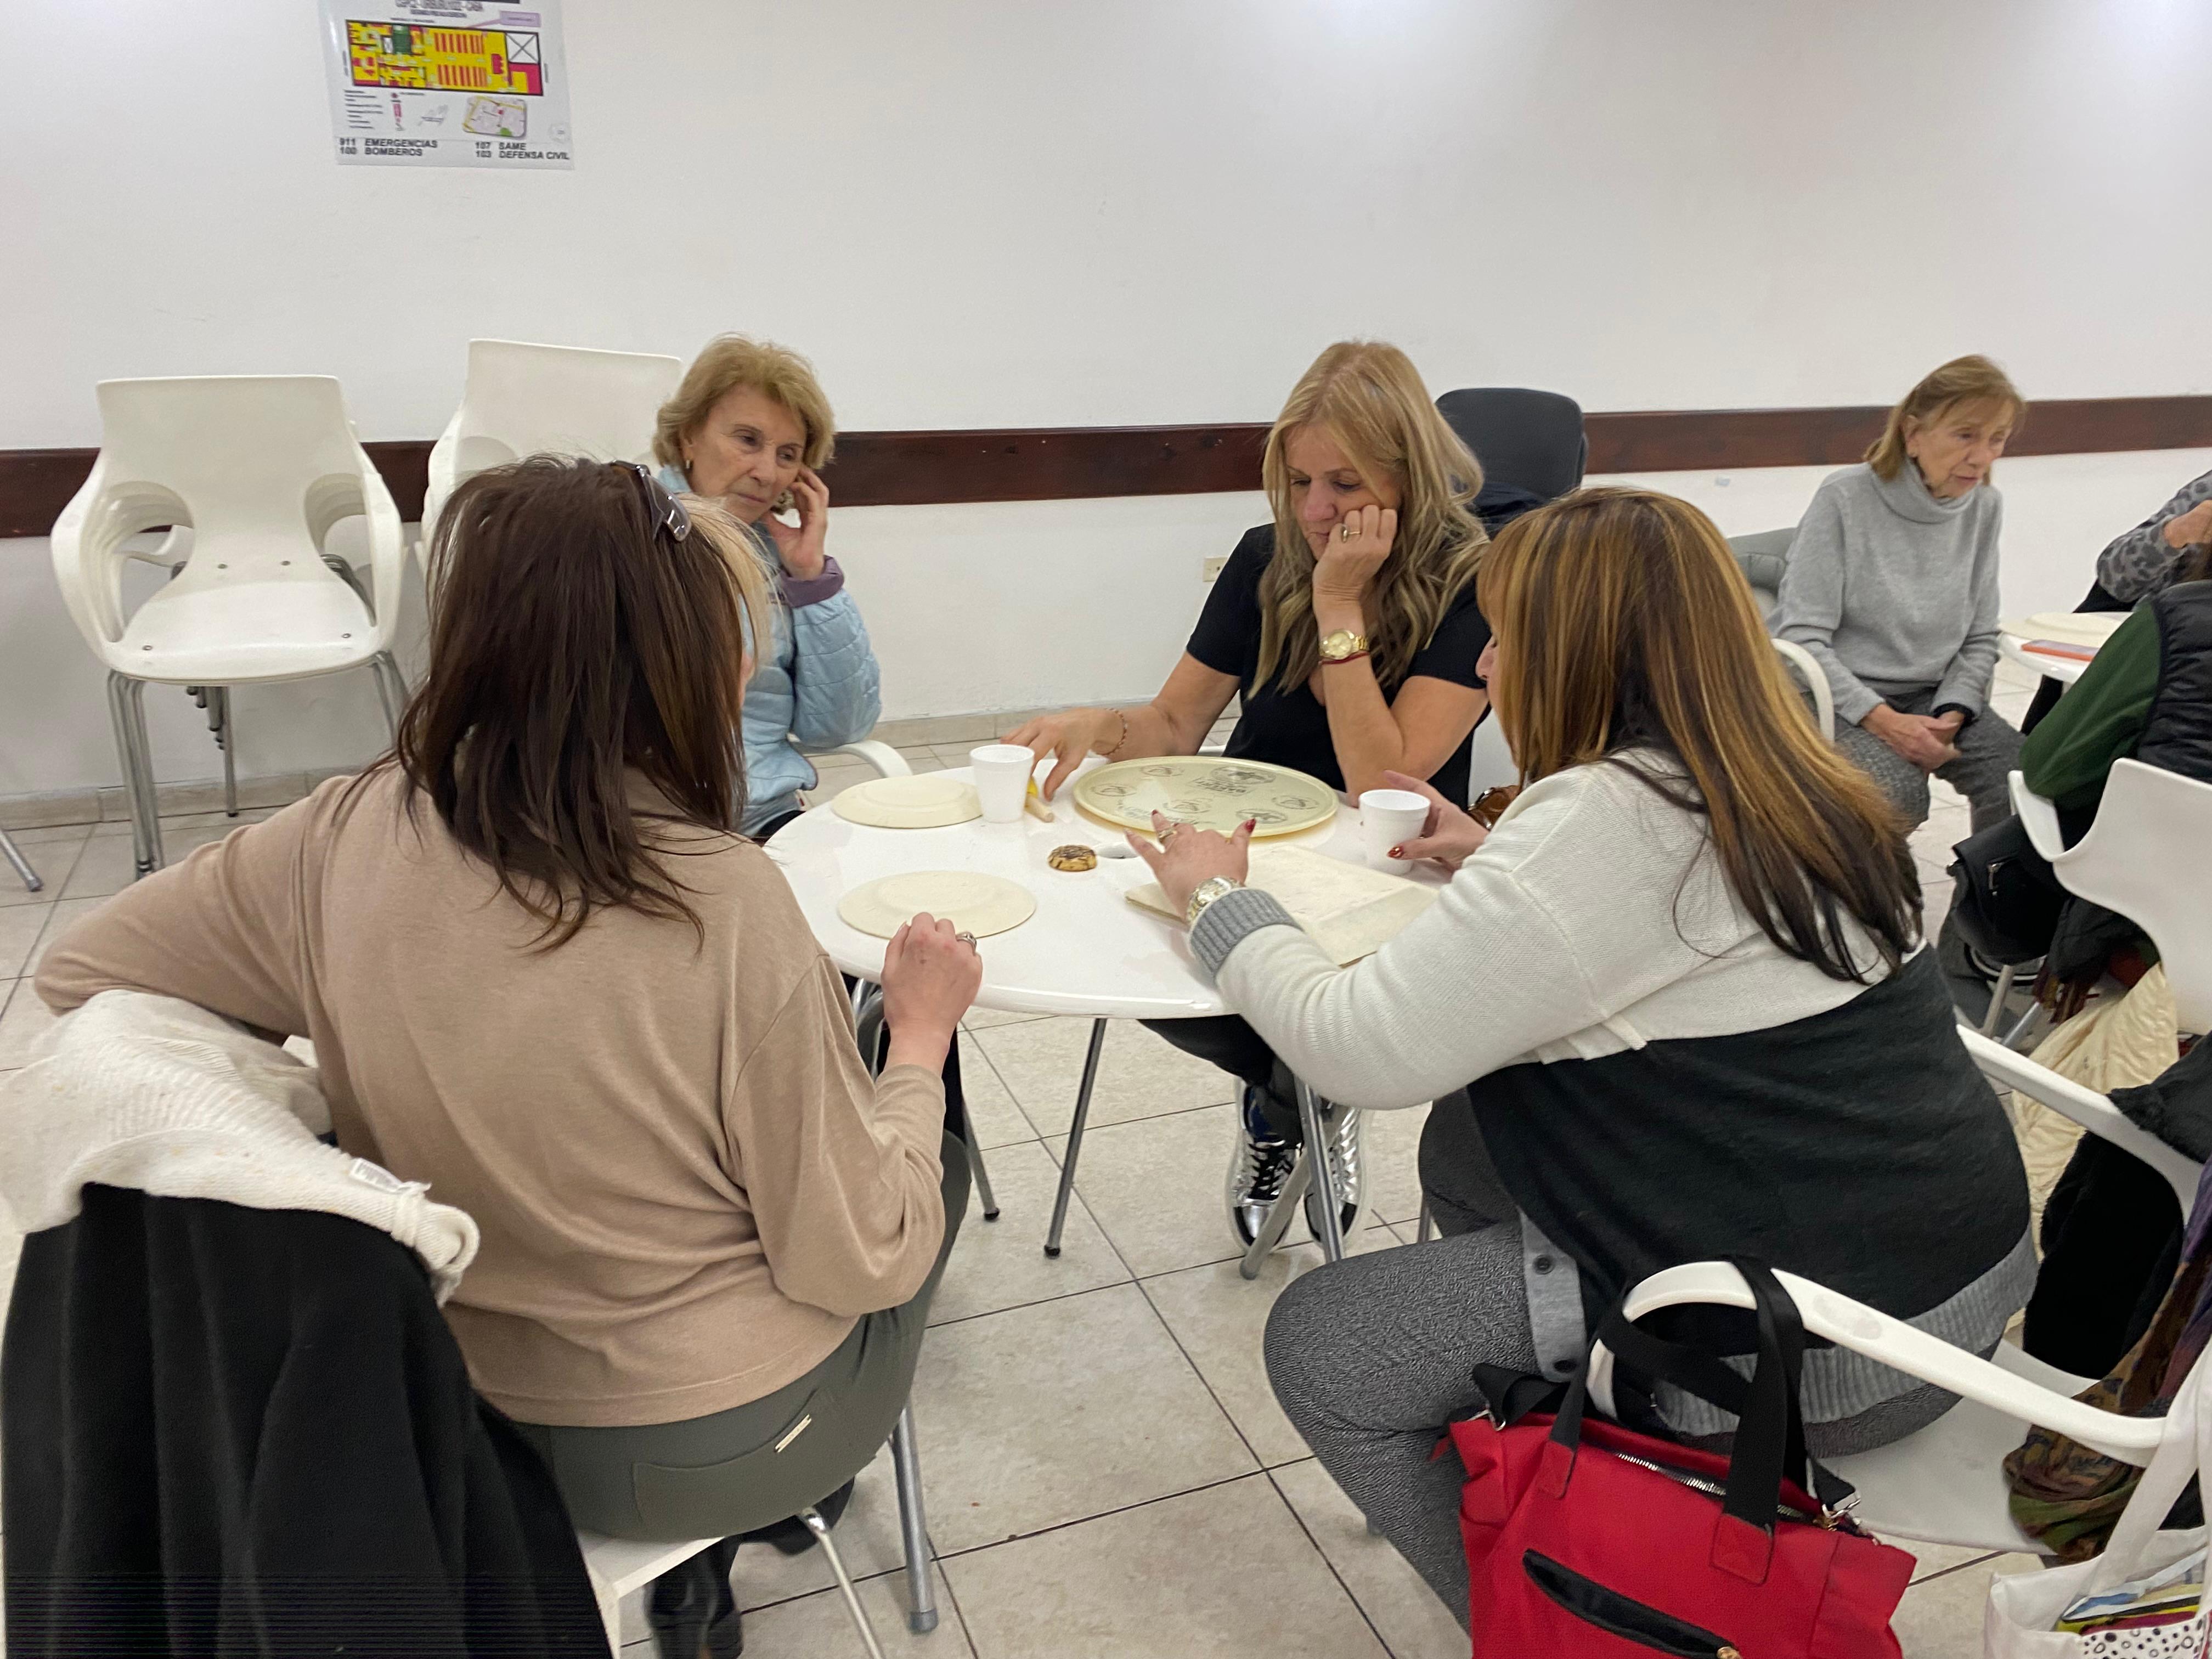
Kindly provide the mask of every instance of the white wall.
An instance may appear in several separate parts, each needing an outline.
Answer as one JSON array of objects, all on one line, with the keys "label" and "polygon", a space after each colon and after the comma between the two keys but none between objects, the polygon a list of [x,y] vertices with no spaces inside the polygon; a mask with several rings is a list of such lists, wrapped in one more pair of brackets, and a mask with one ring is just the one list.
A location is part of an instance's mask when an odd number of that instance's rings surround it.
[{"label": "white wall", "polygon": [[[1,106],[0,447],[96,443],[92,382],[116,374],[313,370],[338,374],[364,436],[431,436],[450,412],[471,334],[687,353],[716,329],[743,326],[808,349],[853,428],[1265,419],[1320,344],[1352,332],[1398,339],[1433,386],[1528,383],[1569,390],[1592,410],[1885,402],[1942,357],[1979,349],[2006,361],[2031,398],[2212,391],[2203,273],[2212,269],[2212,149],[2201,143],[2202,64],[2212,59],[2212,11],[2191,0],[1870,0],[1836,8],[1708,0],[1098,0],[1094,3],[567,0],[578,168],[517,175],[337,167],[331,158],[314,9],[301,0],[244,0],[215,9],[145,0],[84,0],[10,16],[19,60],[88,69],[16,77]],[[1196,604],[1196,562],[1261,515],[1246,497],[842,511],[834,542],[878,634],[894,716],[1132,693],[1158,682]],[[114,779],[97,678],[52,599],[42,543],[0,545],[0,795]],[[2093,551],[2205,463],[2176,454],[2008,462],[2008,591],[2042,609],[2078,598]],[[376,738],[367,683],[240,695],[241,758],[248,771],[343,763]],[[1686,487],[1735,530],[1787,521],[1809,484],[1783,474]],[[207,775],[207,741],[172,694],[151,696],[164,776]]]}]

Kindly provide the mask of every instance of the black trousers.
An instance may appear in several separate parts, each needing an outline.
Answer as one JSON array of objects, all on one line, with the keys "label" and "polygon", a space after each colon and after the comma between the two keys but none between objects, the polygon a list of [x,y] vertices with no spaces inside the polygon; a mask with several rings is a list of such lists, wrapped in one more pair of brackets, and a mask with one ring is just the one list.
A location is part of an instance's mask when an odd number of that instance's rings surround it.
[{"label": "black trousers", "polygon": [[1303,1128],[1297,1110],[1295,1077],[1247,1022],[1234,1015],[1187,1019],[1139,1022],[1178,1049],[1212,1064],[1259,1091],[1261,1108],[1274,1133],[1292,1145],[1303,1145]]}]

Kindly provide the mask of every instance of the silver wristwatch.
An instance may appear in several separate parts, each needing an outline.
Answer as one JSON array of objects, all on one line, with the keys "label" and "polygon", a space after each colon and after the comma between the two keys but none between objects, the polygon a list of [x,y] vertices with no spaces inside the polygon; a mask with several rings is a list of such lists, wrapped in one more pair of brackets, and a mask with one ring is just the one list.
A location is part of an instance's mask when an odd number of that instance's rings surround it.
[{"label": "silver wristwatch", "polygon": [[1188,926],[1194,926],[1206,908],[1226,894],[1241,890],[1242,883],[1224,876],[1216,876],[1203,882],[1194,890],[1187,908],[1186,921]]}]

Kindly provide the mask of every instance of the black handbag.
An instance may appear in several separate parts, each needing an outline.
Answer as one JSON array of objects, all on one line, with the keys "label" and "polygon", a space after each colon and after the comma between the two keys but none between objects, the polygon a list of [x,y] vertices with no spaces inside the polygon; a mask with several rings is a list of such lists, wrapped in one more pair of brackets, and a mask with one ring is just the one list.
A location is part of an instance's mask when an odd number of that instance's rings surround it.
[{"label": "black handbag", "polygon": [[2020,819],[2016,816],[1957,842],[1949,871],[1955,885],[1950,915],[1966,942],[1983,957],[2001,966],[2018,966],[2043,957],[2049,950],[2068,896],[2046,860],[2034,849]]}]

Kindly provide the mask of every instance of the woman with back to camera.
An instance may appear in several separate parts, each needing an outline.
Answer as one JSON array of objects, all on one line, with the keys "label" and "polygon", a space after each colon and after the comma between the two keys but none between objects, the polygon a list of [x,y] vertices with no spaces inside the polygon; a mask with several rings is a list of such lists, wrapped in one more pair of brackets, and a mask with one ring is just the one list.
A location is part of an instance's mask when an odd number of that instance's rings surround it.
[{"label": "woman with back to camera", "polygon": [[1799,526],[1780,586],[1778,636],[1801,645],[1818,661],[1830,684],[1839,726],[1837,744],[1916,826],[1929,816],[1929,775],[1942,777],[1968,799],[1975,830],[2002,821],[2009,812],[2006,775],[2017,764],[2021,735],[1987,705],[1999,647],[1999,540],[2003,504],[1990,480],[1995,463],[2027,412],[2024,402],[2004,373],[1985,356],[1959,357],[1928,374],[1898,404],[1863,462],[1825,479]]},{"label": "woman with back to camera", "polygon": [[[1456,803],[1467,799],[1471,732],[1488,704],[1475,666],[1487,636],[1473,579],[1486,537],[1470,505],[1482,484],[1480,466],[1437,410],[1412,362],[1393,345],[1344,341],[1327,349],[1297,384],[1267,438],[1261,473],[1274,518],[1243,537],[1213,586],[1182,657],[1154,700],[1142,706],[1073,709],[1028,722],[1006,738],[1056,760],[1043,788],[1049,799],[1090,754],[1113,761],[1194,753],[1233,696],[1243,701],[1226,754],[1294,768],[1356,798],[1395,772],[1429,780]],[[1244,1085],[1225,1188],[1229,1219],[1240,1243],[1249,1245],[1291,1168],[1302,1135],[1291,1077],[1243,1020],[1232,1017],[1146,1023],[1169,1042],[1235,1074]],[[1348,1230],[1359,1197],[1359,1118],[1345,1114],[1328,1148]]]},{"label": "woman with back to camera", "polygon": [[[538,458],[474,476],[456,491],[435,532],[429,672],[407,709],[394,755],[135,884],[74,927],[45,957],[36,987],[58,1012],[116,987],[177,996],[269,1032],[313,1038],[338,1144],[471,1213],[482,1248],[446,1310],[477,1388],[540,1446],[578,1525],[622,1538],[726,1540],[655,1586],[653,1612],[667,1653],[734,1652],[739,1629],[727,1575],[738,1537],[823,1500],[882,1444],[906,1399],[929,1301],[965,1206],[969,1170],[939,1073],[981,975],[974,945],[923,915],[890,943],[883,980],[892,1036],[880,1078],[862,1066],[846,992],[767,854],[739,832],[746,794],[733,730],[746,679],[748,623],[767,611],[766,584],[737,526],[708,503],[672,499],[641,466]],[[804,1408],[808,1431],[778,1444]]]},{"label": "woman with back to camera", "polygon": [[[1149,857],[1226,1000],[1316,1089],[1354,1104],[1437,1098],[1422,1136],[1421,1180],[1443,1237],[1327,1265],[1290,1285],[1273,1309],[1265,1349],[1276,1396],[1336,1481],[1464,1620],[1468,1590],[1454,1459],[1431,1459],[1445,1424],[1480,1407],[1469,1369],[1479,1362],[1563,1377],[1582,1362],[1594,1323],[1630,1285],[1673,1264],[1741,1254],[1808,1277],[1967,1349],[1990,1352],[2033,1282],[2025,1176],[2004,1112],[1965,1053],[1933,955],[1922,946],[1916,870],[1897,819],[1869,781],[1818,738],[1768,643],[1749,589],[1718,531],[1692,506],[1650,491],[1588,489],[1513,523],[1485,556],[1481,603],[1496,631],[1485,675],[1528,786],[1489,833],[1436,793],[1425,835],[1403,849],[1455,869],[1439,901],[1368,960],[1340,969],[1265,892],[1243,889],[1244,841],[1184,828]],[[1887,1443],[1934,1420],[1954,1398],[1832,1347],[1806,1356],[1803,1400],[1813,1449],[1831,1455]],[[1676,1431],[1698,1438],[1727,1431],[1719,1413],[1662,1389],[1659,1406]]]},{"label": "woman with back to camera", "polygon": [[[653,446],[662,487],[715,500],[735,520],[775,590],[766,645],[744,696],[743,728],[749,798],[744,832],[764,839],[802,810],[799,793],[818,781],[812,765],[794,744],[826,749],[866,737],[880,714],[879,672],[860,611],[826,546],[829,492],[818,472],[833,453],[836,429],[832,410],[806,360],[785,348],[726,334],[704,348],[659,415]],[[795,509],[795,526],[778,515]]]}]

